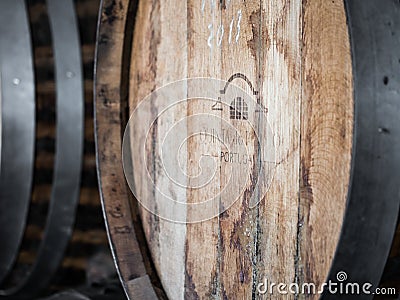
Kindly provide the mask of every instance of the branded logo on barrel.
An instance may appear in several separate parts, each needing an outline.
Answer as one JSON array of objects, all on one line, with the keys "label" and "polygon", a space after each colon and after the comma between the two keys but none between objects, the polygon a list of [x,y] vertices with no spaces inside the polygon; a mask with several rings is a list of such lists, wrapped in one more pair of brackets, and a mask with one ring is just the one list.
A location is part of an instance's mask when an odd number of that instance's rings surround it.
[{"label": "branded logo on barrel", "polygon": [[122,151],[124,170],[128,184],[135,196],[144,208],[164,219],[180,223],[200,222],[214,217],[225,211],[238,199],[242,199],[251,207],[256,206],[268,190],[276,168],[274,135],[268,120],[268,110],[259,93],[245,75],[238,73],[225,80],[202,78],[186,79],[168,84],[156,90],[142,100],[131,115],[124,134]]}]

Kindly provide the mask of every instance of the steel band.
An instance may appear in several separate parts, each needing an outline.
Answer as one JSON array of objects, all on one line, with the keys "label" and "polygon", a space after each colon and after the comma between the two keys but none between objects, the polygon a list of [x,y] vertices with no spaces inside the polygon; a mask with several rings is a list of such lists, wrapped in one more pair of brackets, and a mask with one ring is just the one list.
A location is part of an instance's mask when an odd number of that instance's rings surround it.
[{"label": "steel band", "polygon": [[[346,5],[352,50],[355,106],[355,126],[352,174],[352,179],[342,232],[328,281],[337,282],[337,272],[349,272],[349,282],[358,283],[371,283],[375,289],[378,285],[387,259],[395,229],[399,210],[400,191],[398,174],[400,167],[400,128],[399,124],[400,106],[399,96],[400,92],[399,52],[400,42],[398,34],[400,30],[400,2],[390,0],[379,1],[369,0],[359,1],[347,0]],[[332,295],[325,293],[323,299],[352,298],[352,295]],[[373,295],[360,295],[359,299],[370,299]]]},{"label": "steel band", "polygon": [[11,295],[20,299],[24,297],[28,298],[47,285],[62,260],[64,252],[72,232],[76,209],[79,198],[80,179],[83,150],[84,118],[84,108],[83,85],[82,66],[79,37],[73,0],[47,0],[55,57],[57,102],[56,107],[56,147],[53,182],[50,205],[44,235],[40,245],[36,260],[28,275],[18,286],[0,292],[4,296]]},{"label": "steel band", "polygon": [[31,39],[25,2],[21,0],[0,1],[0,50],[2,106],[1,111],[2,133],[1,140],[0,200],[0,237],[2,241],[2,248],[0,258],[0,282],[4,279],[11,269],[15,261],[23,237],[30,199],[32,184],[34,157],[35,131],[35,95]]}]

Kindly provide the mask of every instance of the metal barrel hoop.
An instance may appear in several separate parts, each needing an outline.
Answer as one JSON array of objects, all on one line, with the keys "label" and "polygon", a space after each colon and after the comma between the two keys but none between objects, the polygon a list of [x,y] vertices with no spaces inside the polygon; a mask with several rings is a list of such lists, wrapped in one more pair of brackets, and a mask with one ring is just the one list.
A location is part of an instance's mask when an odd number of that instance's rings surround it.
[{"label": "metal barrel hoop", "polygon": [[[374,287],[378,286],[388,255],[398,216],[399,206],[398,171],[400,167],[400,138],[399,120],[400,108],[399,101],[400,81],[398,63],[400,58],[394,49],[400,49],[400,38],[393,33],[400,31],[399,13],[400,5],[394,1],[388,0],[378,2],[373,0],[362,1],[345,0],[352,50],[355,109],[355,124],[352,175],[342,233],[328,279],[337,282],[337,274],[351,267],[350,281],[358,283],[371,283]],[[322,299],[336,299],[335,296],[325,292]],[[351,295],[341,295],[342,298],[351,298]]]},{"label": "metal barrel hoop", "polygon": [[1,120],[2,124],[1,149],[0,190],[0,236],[2,240],[2,248],[0,258],[0,283],[7,276],[14,264],[23,238],[29,206],[32,187],[35,143],[35,90],[31,38],[25,1],[20,0],[0,1],[0,32],[1,98]]},{"label": "metal barrel hoop", "polygon": [[30,297],[48,284],[60,263],[72,232],[76,209],[79,199],[79,195],[82,159],[83,154],[84,114],[84,105],[82,63],[80,48],[80,42],[73,0],[48,0],[47,5],[52,35],[55,58],[57,100],[56,105],[56,146],[53,179],[50,203],[44,235],[39,248],[35,263],[27,276],[16,286],[0,291],[0,296],[11,296],[19,298]]}]

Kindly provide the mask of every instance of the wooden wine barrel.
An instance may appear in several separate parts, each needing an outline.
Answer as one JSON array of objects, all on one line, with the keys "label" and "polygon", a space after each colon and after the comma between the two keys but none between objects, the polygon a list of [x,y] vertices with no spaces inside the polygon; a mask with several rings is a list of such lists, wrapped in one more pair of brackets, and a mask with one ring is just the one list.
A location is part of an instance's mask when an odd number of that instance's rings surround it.
[{"label": "wooden wine barrel", "polygon": [[[301,1],[276,0],[272,1],[155,1],[103,0],[99,24],[95,89],[97,162],[101,196],[112,250],[127,294],[132,299],[151,299],[164,294],[158,290],[160,282],[169,299],[256,299],[269,296],[274,299],[304,297],[315,299],[339,297],[321,285],[325,282],[370,284],[374,287],[378,286],[393,239],[399,208],[398,172],[400,165],[399,99],[400,83],[400,58],[397,50],[400,46],[400,3],[396,1],[315,0]],[[271,294],[262,295],[260,288],[266,288],[266,281],[275,284],[315,284],[317,292],[279,294],[276,287]],[[206,156],[214,157],[216,171],[207,188],[191,186],[195,174],[212,168],[200,160]],[[240,147],[218,130],[245,132],[250,136],[246,151],[249,158],[245,163]],[[217,194],[214,215],[207,217],[191,207]],[[237,95],[222,101],[233,85],[246,92],[261,109],[256,109]],[[258,172],[264,164],[260,147],[265,139],[272,155],[266,172]],[[176,168],[170,174],[164,168],[174,165],[184,168],[186,185],[179,187]],[[174,133],[178,147],[166,137],[184,117],[186,124]],[[192,78],[214,78],[221,84],[213,86]],[[210,88],[220,97],[211,103],[206,101]],[[149,262],[146,246],[140,238],[143,229],[153,266]],[[191,118],[205,113],[211,122]],[[252,132],[246,123],[253,121],[260,125]],[[174,202],[163,204],[166,192]],[[181,103],[181,95],[195,98]],[[235,185],[236,181],[244,185],[242,191]],[[371,299],[372,295],[362,294],[361,298]],[[173,85],[188,78],[184,84]],[[258,205],[250,205],[255,198]]]}]

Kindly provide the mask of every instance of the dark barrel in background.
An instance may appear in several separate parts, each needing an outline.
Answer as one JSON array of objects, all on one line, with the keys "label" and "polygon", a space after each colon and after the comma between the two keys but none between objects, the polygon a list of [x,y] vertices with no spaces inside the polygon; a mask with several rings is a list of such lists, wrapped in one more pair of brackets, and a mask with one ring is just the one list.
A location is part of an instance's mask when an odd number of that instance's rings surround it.
[{"label": "dark barrel in background", "polygon": [[[8,51],[2,53],[2,66],[8,64],[7,68],[15,73],[30,72],[31,92],[25,95],[25,101],[31,101],[32,124],[30,124],[33,149],[20,138],[20,148],[14,149],[16,158],[19,152],[30,151],[32,155],[32,163],[13,171],[22,173],[28,168],[32,168],[32,187],[24,199],[18,199],[26,204],[27,214],[20,229],[22,235],[20,243],[16,243],[10,264],[12,268],[9,273],[2,270],[2,275],[7,275],[1,286],[0,298],[9,299],[33,299],[71,289],[87,289],[96,285],[97,289],[88,290],[78,295],[104,295],[109,294],[115,297],[121,296],[118,283],[114,280],[115,274],[111,257],[109,253],[100,204],[97,185],[93,128],[93,74],[95,41],[99,4],[98,0],[50,1],[33,0],[29,1],[2,1],[2,6],[10,3],[16,6],[14,14],[7,17],[9,22],[6,27],[2,27],[2,38],[1,43],[5,43],[3,31],[8,31],[7,36],[15,36],[15,41],[9,41]],[[25,292],[5,290],[21,284],[37,262],[37,256],[44,234],[47,218],[55,211],[50,209],[51,198],[54,181],[57,138],[70,133],[57,130],[70,129],[79,123],[82,129],[71,133],[70,138],[80,141],[81,145],[76,149],[83,157],[73,153],[72,165],[79,162],[80,166],[75,177],[79,181],[76,189],[64,191],[66,203],[73,203],[58,218],[68,215],[71,222],[62,228],[57,220],[51,225],[62,232],[45,246],[49,252],[57,255],[58,259],[50,262],[51,256],[44,257],[46,266],[53,264],[53,269],[43,269],[35,275],[39,283]],[[11,87],[23,87],[25,79],[15,76],[18,80],[13,81],[9,71],[6,76],[2,68],[2,86],[7,85],[6,79],[12,81]],[[64,97],[61,101],[82,112],[67,116],[65,109],[57,104],[57,96]],[[12,238],[17,236],[17,228],[12,228],[3,217],[7,211],[2,211],[1,224],[6,227]],[[23,23],[25,34],[18,36],[18,28],[12,27],[12,22]],[[60,84],[66,84],[75,78],[79,84],[60,91]],[[27,113],[28,107],[19,106],[11,97],[11,107],[15,106],[18,111]],[[2,229],[1,237],[4,247],[0,252],[0,256],[4,257],[7,237]],[[65,140],[59,141],[64,151],[68,151],[74,145]],[[16,126],[24,126],[29,119],[25,118],[16,119]],[[57,127],[57,119],[62,119],[64,113],[68,118],[62,126]],[[1,145],[16,143],[3,136]],[[58,181],[69,178],[66,172],[58,176]],[[60,244],[63,233],[67,233],[64,245]],[[22,50],[27,54],[22,58],[17,56]],[[11,191],[19,191],[20,187],[13,185]],[[76,297],[73,293],[65,295],[71,299]],[[80,96],[82,101],[81,105],[76,104]],[[59,160],[65,161],[67,152]],[[60,3],[64,8],[53,7]],[[24,64],[31,59],[31,66]],[[10,158],[2,156],[2,162]],[[0,201],[4,204],[3,193]],[[6,95],[2,94],[3,104]],[[9,215],[15,222],[15,216]],[[18,14],[18,19],[13,19]]]}]

